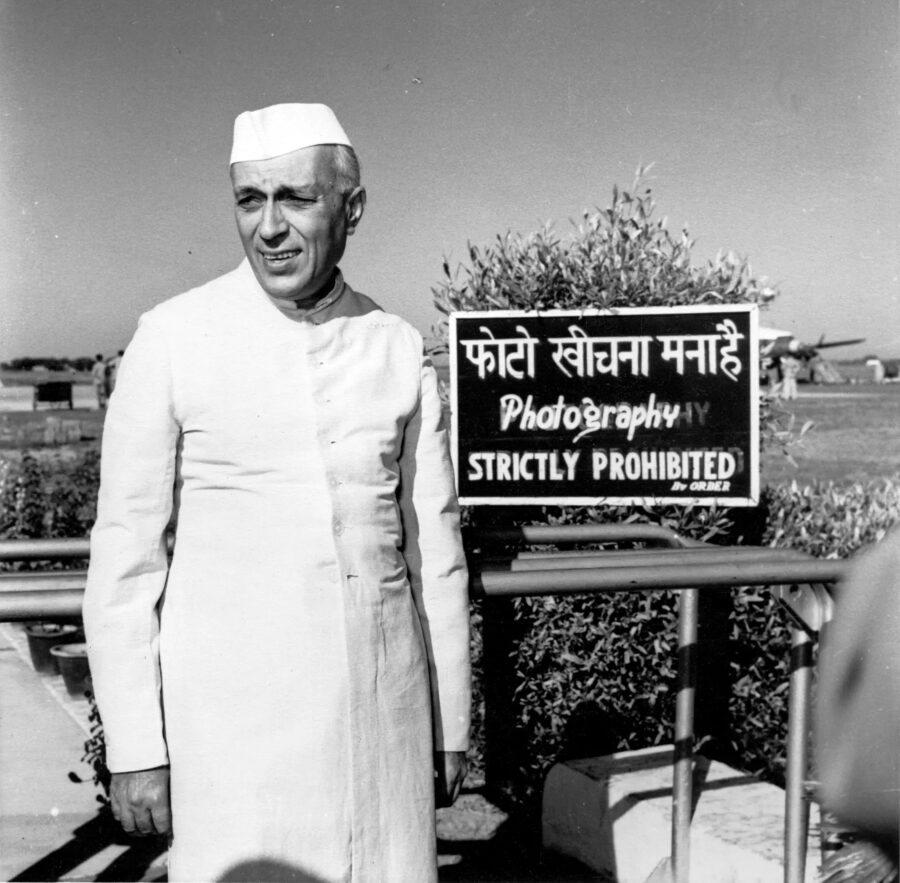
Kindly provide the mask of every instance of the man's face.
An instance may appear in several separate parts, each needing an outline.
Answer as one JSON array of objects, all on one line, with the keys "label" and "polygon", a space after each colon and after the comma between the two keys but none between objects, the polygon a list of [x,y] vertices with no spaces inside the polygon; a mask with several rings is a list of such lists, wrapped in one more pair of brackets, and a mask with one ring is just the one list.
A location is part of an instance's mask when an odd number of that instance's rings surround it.
[{"label": "man's face", "polygon": [[260,285],[273,298],[296,301],[314,296],[327,285],[344,252],[347,236],[352,234],[362,215],[365,203],[365,190],[360,187],[347,194],[336,192],[331,149],[315,146],[298,150],[272,159],[235,163],[231,167],[237,225],[244,249]]}]

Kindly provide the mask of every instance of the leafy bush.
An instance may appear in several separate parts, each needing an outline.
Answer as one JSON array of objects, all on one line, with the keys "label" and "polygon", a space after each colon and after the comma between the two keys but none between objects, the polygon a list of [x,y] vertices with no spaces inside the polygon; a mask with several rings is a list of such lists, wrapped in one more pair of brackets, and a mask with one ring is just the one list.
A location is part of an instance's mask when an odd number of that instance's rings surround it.
[{"label": "leafy bush", "polygon": [[900,518],[900,475],[892,479],[847,485],[829,482],[800,487],[795,483],[767,489],[769,516],[765,539],[766,545],[798,549],[819,557],[849,557],[865,545],[879,541]]},{"label": "leafy bush", "polygon": [[[527,805],[537,793],[550,765],[560,759],[589,756],[665,743],[673,737],[676,689],[678,594],[666,591],[505,599],[483,601],[484,618],[476,623],[488,631],[478,646],[489,658],[476,661],[488,682],[481,687],[488,696],[488,721],[473,734],[478,758],[487,756],[491,786],[512,801]],[[733,537],[736,526],[728,512],[714,508],[694,510],[672,506],[652,508],[619,506],[548,508],[530,518],[512,518],[520,523],[557,524],[602,523],[658,523],[688,537],[705,540]],[[491,513],[466,511],[469,536],[478,537],[480,517],[491,519]],[[507,511],[497,519],[506,524],[514,513]]]},{"label": "leafy bush", "polygon": [[[789,673],[790,625],[769,592],[757,590],[733,591],[734,609],[731,621],[732,665],[734,673],[734,687],[729,707],[734,724],[733,733],[734,747],[745,768],[780,783],[783,779],[788,712],[787,691]],[[865,546],[879,541],[900,519],[900,475],[893,479],[843,485],[822,482],[801,488],[794,483],[766,488],[765,501],[769,514],[763,542],[774,547],[790,547],[821,558],[849,558]]]},{"label": "leafy bush", "polygon": [[[478,611],[484,633],[475,664],[485,673],[486,723],[475,733],[476,757],[486,756],[491,785],[528,804],[554,760],[664,743],[673,739],[677,596],[669,591],[638,594],[485,600]],[[769,302],[777,292],[752,274],[748,262],[727,251],[698,266],[692,260],[693,241],[685,229],[674,235],[655,215],[655,202],[640,170],[631,190],[613,189],[610,207],[587,213],[568,238],[558,237],[549,225],[530,235],[508,233],[484,248],[469,244],[468,263],[452,269],[445,260],[442,281],[433,289],[435,304],[442,313],[490,309],[566,309]],[[778,781],[784,766],[789,626],[766,591],[701,594],[702,611],[697,733],[707,753]],[[761,543],[768,508],[774,518],[766,536],[773,545],[789,541],[815,554],[847,554],[880,528],[869,526],[874,490],[857,485],[842,498],[837,492],[814,499],[816,493],[770,491],[758,510],[620,507],[465,512],[470,534],[477,538],[479,525],[501,520],[510,523],[562,523],[650,521],[715,544]],[[761,445],[786,450],[794,437],[790,419],[768,395],[761,396]],[[433,353],[447,352],[447,320],[434,328]]]},{"label": "leafy bush", "polygon": [[[673,718],[674,637],[677,600],[669,593],[514,600],[511,613],[497,604],[485,606],[485,629],[491,629],[491,617],[504,620],[492,633],[488,652],[487,715],[500,716],[485,748],[491,758],[491,740],[502,734],[506,754],[520,753],[500,764],[509,775],[511,795],[528,795],[536,788],[549,760],[565,746],[567,751],[587,750],[586,740],[610,749],[657,744],[670,738]],[[727,251],[700,265],[691,258],[694,243],[685,229],[673,235],[664,219],[656,220],[653,195],[640,168],[631,190],[613,189],[610,207],[586,213],[568,238],[559,238],[549,226],[528,235],[508,233],[483,250],[469,244],[469,263],[453,269],[444,261],[444,279],[433,289],[435,304],[442,313],[483,309],[563,309],[769,302],[777,292],[752,274],[748,262]],[[539,522],[642,521],[667,524],[685,535],[718,542],[735,541],[740,530],[729,513],[712,509],[615,507],[566,509],[536,514]],[[785,429],[763,399],[764,438],[785,442]],[[436,328],[432,351],[446,351],[447,320]],[[566,731],[567,717],[579,708],[578,733]],[[477,524],[492,516],[473,512],[469,518],[477,536]],[[533,519],[520,510],[519,518]]]},{"label": "leafy bush", "polygon": [[37,460],[26,452],[18,468],[8,466],[4,479],[0,500],[0,539],[30,539],[43,537],[44,531],[44,477]]},{"label": "leafy bush", "polygon": [[[557,237],[550,226],[526,235],[510,233],[498,237],[490,248],[468,247],[470,263],[452,270],[445,259],[443,281],[433,289],[435,304],[443,314],[463,310],[504,309],[554,309],[601,308],[721,303],[766,303],[774,298],[777,291],[752,275],[748,262],[731,252],[721,252],[713,259],[697,267],[692,261],[693,242],[686,229],[673,236],[664,219],[654,220],[655,204],[650,187],[642,183],[647,169],[639,169],[631,189],[623,192],[614,186],[612,202],[607,209],[587,212],[569,240]],[[446,342],[446,331],[440,328],[437,337]]]},{"label": "leafy bush", "polygon": [[[478,665],[487,678],[503,678],[500,692],[506,691],[505,719],[488,734],[480,722],[475,732],[476,758],[501,754],[499,776],[490,773],[492,784],[510,799],[528,805],[537,793],[550,766],[558,760],[666,743],[672,739],[675,712],[677,593],[656,591],[640,594],[514,598],[502,622],[509,657],[505,664],[494,656]],[[730,692],[715,712],[725,718],[706,728],[698,715],[699,751],[783,785],[787,733],[790,623],[766,589],[744,588],[725,593],[700,593],[725,599],[721,653],[700,658],[699,679],[724,675]],[[900,476],[893,480],[849,485],[780,486],[765,489],[762,511],[771,513],[764,534],[765,544],[797,548],[820,557],[846,557],[882,537],[900,518]],[[563,523],[653,521],[698,539],[738,537],[727,523],[728,513],[667,507],[639,513],[628,507],[546,510],[533,523]],[[468,511],[469,529],[477,532],[477,514]],[[490,612],[472,624],[489,628]],[[507,601],[480,603],[495,606],[494,616]],[[491,654],[489,640],[476,646]],[[484,742],[500,739],[499,747]]]},{"label": "leafy bush", "polygon": [[89,450],[70,461],[59,458],[51,458],[40,462],[31,454],[25,451],[19,464],[6,466],[6,473],[0,486],[0,539],[21,539],[83,537],[88,535],[96,516],[96,501],[99,484],[99,451]]}]

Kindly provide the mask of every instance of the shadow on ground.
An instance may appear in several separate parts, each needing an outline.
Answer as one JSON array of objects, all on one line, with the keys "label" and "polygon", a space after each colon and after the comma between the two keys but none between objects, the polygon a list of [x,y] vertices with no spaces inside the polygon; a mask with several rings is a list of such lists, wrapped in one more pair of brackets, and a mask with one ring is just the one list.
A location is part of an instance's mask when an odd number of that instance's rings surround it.
[{"label": "shadow on ground", "polygon": [[130,837],[122,832],[107,810],[102,810],[94,818],[74,830],[72,839],[11,878],[11,883],[22,881],[40,881],[77,880],[70,874],[73,870],[111,846],[123,846],[127,847],[103,871],[90,879],[100,881],[117,881],[166,880],[165,876],[148,876],[151,867],[167,848],[166,837]]},{"label": "shadow on ground", "polygon": [[507,814],[486,798],[481,789],[465,790],[452,809],[438,812],[439,880],[443,883],[555,883],[611,883],[610,878],[593,872],[579,863],[542,850],[539,818],[529,814]]},{"label": "shadow on ground", "polygon": [[[475,791],[462,796],[450,819],[444,816],[439,828],[440,883],[610,883],[610,878],[595,873],[576,862],[541,851],[538,825],[519,822],[489,804]],[[165,883],[167,877],[161,867],[161,858],[167,846],[165,837],[133,838],[123,834],[107,811],[101,811],[96,817],[73,831],[72,839],[13,877],[11,882],[26,881],[94,880],[99,881],[150,881]],[[111,846],[126,846],[100,873],[88,878],[73,876],[74,870]],[[484,824],[487,817],[492,819],[492,824]]]},{"label": "shadow on ground", "polygon": [[611,878],[592,871],[579,863],[561,856],[540,851],[540,835],[516,827],[507,821],[491,840],[438,842],[439,855],[445,859],[452,856],[456,863],[443,865],[439,870],[439,883],[614,883]]}]

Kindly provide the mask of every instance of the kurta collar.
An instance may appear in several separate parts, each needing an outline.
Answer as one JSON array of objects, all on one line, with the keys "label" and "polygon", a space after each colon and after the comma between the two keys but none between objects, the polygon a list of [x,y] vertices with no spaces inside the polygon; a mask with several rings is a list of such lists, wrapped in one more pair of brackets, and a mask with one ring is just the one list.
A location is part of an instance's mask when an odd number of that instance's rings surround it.
[{"label": "kurta collar", "polygon": [[327,295],[318,301],[314,307],[307,309],[295,306],[292,301],[285,305],[270,297],[260,285],[246,257],[238,269],[252,280],[262,299],[278,313],[293,322],[310,322],[314,324],[320,324],[330,318],[335,312],[333,308],[339,303],[347,288],[342,274],[339,267],[336,271],[333,286]]}]

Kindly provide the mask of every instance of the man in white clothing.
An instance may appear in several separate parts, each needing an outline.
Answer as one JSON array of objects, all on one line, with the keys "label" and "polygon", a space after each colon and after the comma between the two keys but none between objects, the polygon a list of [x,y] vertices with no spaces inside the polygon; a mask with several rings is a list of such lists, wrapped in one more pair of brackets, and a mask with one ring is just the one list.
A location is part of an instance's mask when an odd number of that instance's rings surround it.
[{"label": "man in white clothing", "polygon": [[[237,225],[247,259],[235,271],[162,304],[145,315],[122,360],[104,431],[101,484],[84,611],[94,685],[105,729],[113,811],[127,832],[172,834],[169,880],[215,880],[257,866],[282,869],[286,880],[425,882],[435,879],[434,802],[453,801],[465,776],[470,694],[467,582],[453,481],[435,376],[416,330],[346,285],[337,265],[366,208],[355,153],[335,116],[326,106],[293,104],[241,114],[236,121],[230,169]],[[176,525],[172,562],[166,558],[166,527]]]}]

